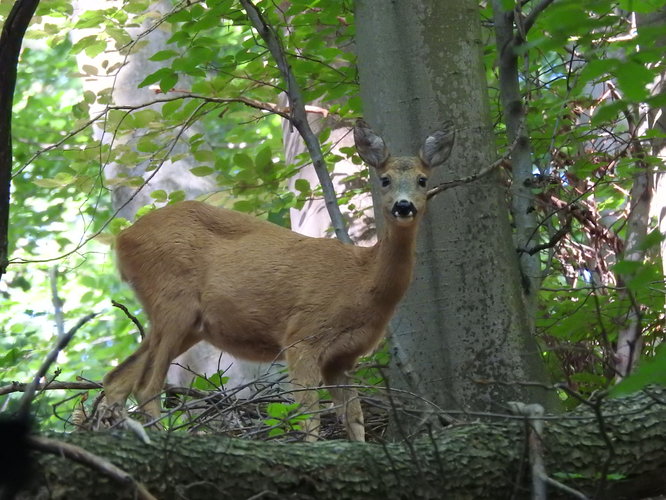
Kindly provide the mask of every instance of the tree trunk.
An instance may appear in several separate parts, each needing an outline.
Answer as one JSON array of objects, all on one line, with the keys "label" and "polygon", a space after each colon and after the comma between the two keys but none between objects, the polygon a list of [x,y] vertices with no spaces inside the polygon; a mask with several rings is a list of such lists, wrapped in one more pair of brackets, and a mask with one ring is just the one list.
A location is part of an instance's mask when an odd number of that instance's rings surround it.
[{"label": "tree trunk", "polygon": [[[445,408],[497,409],[507,400],[545,401],[544,393],[513,381],[544,381],[546,377],[521,296],[522,290],[518,261],[512,239],[505,191],[496,172],[480,180],[445,192],[431,201],[419,237],[414,281],[391,326],[393,359],[400,369],[392,370],[391,384],[406,386]],[[474,0],[446,1],[415,0],[394,2],[379,10],[374,1],[358,0],[356,13],[358,64],[365,119],[387,140],[389,148],[398,155],[413,154],[427,133],[437,130],[446,119],[454,121],[457,140],[448,163],[430,179],[431,185],[474,174],[496,160],[482,55],[478,6]],[[510,383],[478,384],[479,380]]]},{"label": "tree trunk", "polygon": [[[636,168],[631,189],[623,259],[629,261],[645,263],[651,250],[643,247],[644,241],[651,228],[651,218],[656,215],[661,233],[666,235],[666,184],[664,176],[664,161],[666,157],[666,140],[662,137],[666,130],[666,118],[664,114],[666,107],[646,108],[637,107],[635,122],[629,124],[629,130],[637,137],[643,137],[649,130],[659,133],[648,141],[634,141],[632,152],[636,159]],[[624,327],[619,331],[615,356],[615,368],[618,380],[628,375],[636,368],[642,352],[643,341],[642,337],[644,325],[641,320],[641,304],[626,291],[631,307],[627,314]],[[639,31],[659,26],[666,27],[666,7],[647,14],[636,14],[636,24]],[[662,71],[653,82],[650,89],[651,96],[664,95],[664,84],[666,73]],[[655,169],[654,164],[643,159],[645,154],[653,156],[662,163]],[[655,41],[658,47],[666,47],[666,36],[661,36]],[[666,239],[661,242],[662,266],[665,262]],[[620,276],[625,283],[630,282],[634,275]]]},{"label": "tree trunk", "polygon": [[[527,250],[539,244],[538,231],[538,222],[534,208],[534,195],[528,181],[532,180],[534,164],[528,132],[524,124],[525,112],[520,87],[517,50],[523,41],[514,35],[514,10],[504,10],[501,0],[493,0],[493,15],[498,57],[499,86],[503,117],[506,127],[508,143],[516,143],[512,153],[511,211],[513,216],[515,245],[518,250]],[[539,253],[532,255],[526,252],[519,252],[519,259],[523,282],[524,296],[531,330],[536,312],[537,296],[541,285],[542,273]]]},{"label": "tree trunk", "polygon": [[[409,444],[382,445],[334,441],[306,444],[247,441],[217,436],[151,433],[152,444],[143,444],[133,435],[114,433],[79,433],[51,436],[83,447],[107,459],[130,473],[159,499],[198,499],[283,498],[352,499],[445,498],[466,499],[528,497],[529,473],[525,469],[525,424],[519,420],[504,420],[495,424],[483,423],[454,425],[430,438],[422,438]],[[604,427],[614,449],[606,473],[614,475],[601,488],[597,479],[610,455],[597,419],[590,410],[574,412],[566,419],[546,420],[543,438],[546,472],[568,485],[596,498],[637,498],[666,492],[666,390],[654,388],[649,395],[642,393],[626,398],[603,403]],[[24,498],[35,498],[40,493],[51,499],[104,499],[133,498],[133,489],[55,455],[39,455],[38,473]],[[548,486],[553,498],[568,496]]]},{"label": "tree trunk", "polygon": [[8,264],[8,242],[11,177],[13,161],[11,127],[12,110],[16,80],[18,62],[24,34],[40,1],[38,0],[18,0],[13,6],[6,19],[0,35],[0,88],[0,279],[5,272]]}]

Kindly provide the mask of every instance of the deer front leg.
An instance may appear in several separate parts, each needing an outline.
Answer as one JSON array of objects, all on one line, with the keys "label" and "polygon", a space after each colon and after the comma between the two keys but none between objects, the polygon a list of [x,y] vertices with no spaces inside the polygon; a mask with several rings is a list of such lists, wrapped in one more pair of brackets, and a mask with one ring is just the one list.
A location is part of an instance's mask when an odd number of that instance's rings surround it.
[{"label": "deer front leg", "polygon": [[303,413],[311,413],[310,417],[302,422],[303,430],[305,433],[305,440],[309,442],[313,442],[317,440],[319,436],[320,421],[319,410],[319,398],[317,390],[321,380],[319,368],[314,360],[318,359],[306,348],[292,347],[287,354],[287,361],[292,384],[296,391],[294,394],[295,399]]}]

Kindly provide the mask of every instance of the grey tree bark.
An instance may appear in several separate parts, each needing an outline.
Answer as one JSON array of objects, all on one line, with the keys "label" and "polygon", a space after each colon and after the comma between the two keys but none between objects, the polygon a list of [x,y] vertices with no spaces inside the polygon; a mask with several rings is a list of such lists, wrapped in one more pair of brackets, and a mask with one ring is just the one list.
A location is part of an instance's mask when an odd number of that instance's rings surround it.
[{"label": "grey tree bark", "polygon": [[539,254],[531,255],[520,250],[526,250],[538,244],[538,223],[534,206],[534,195],[527,181],[533,178],[533,161],[530,140],[524,122],[525,109],[520,90],[517,49],[524,40],[514,34],[514,10],[504,10],[501,0],[493,0],[493,15],[498,57],[500,96],[502,104],[503,120],[506,124],[508,144],[516,142],[512,156],[511,209],[514,226],[514,243],[519,252],[519,261],[523,284],[523,296],[525,300],[528,317],[532,323],[536,310],[536,301],[542,278],[542,274]]},{"label": "grey tree bark", "polygon": [[[497,423],[457,425],[411,443],[385,445],[334,441],[304,444],[249,441],[209,435],[151,433],[152,444],[145,445],[132,435],[116,433],[78,433],[47,436],[78,445],[101,456],[128,472],[160,500],[183,499],[293,498],[298,499],[440,499],[529,498],[529,473],[524,470],[526,463],[525,423],[521,420],[505,420]],[[608,499],[641,498],[666,492],[666,402],[664,389],[653,389],[650,394],[638,394],[628,398],[608,401],[600,406],[604,432],[592,410],[578,411],[562,419],[544,421],[543,446],[546,473],[592,497]],[[39,454],[35,478],[28,492],[19,498],[84,499],[109,499],[134,498],[134,489],[59,456]],[[572,498],[549,485],[548,492],[552,498]],[[600,474],[612,474],[616,479],[600,482]]]},{"label": "grey tree bark", "polygon": [[[633,155],[637,158],[637,164],[631,189],[623,260],[645,262],[650,251],[642,246],[651,228],[651,218],[656,216],[660,232],[666,235],[666,179],[663,172],[664,163],[666,159],[666,139],[656,136],[642,146],[637,139],[632,148]],[[643,327],[641,315],[641,306],[627,291],[626,294],[630,300],[631,308],[627,314],[624,328],[619,331],[615,356],[615,366],[618,380],[630,374],[637,365],[641,355],[643,343],[642,339]],[[640,136],[649,130],[666,133],[666,119],[663,106],[651,108],[645,107],[636,110],[636,118],[629,122],[629,130]],[[666,28],[666,7],[648,14],[635,14],[636,27],[639,31],[659,27]],[[650,90],[652,96],[663,95],[665,91],[666,73],[662,71],[653,81]],[[661,166],[656,168],[656,174],[652,164],[642,159],[645,153],[653,156],[661,161]],[[655,44],[659,47],[666,47],[666,36],[661,36]],[[661,244],[662,266],[665,262],[666,239]],[[633,275],[626,275],[621,277],[626,283],[632,279]]]},{"label": "grey tree bark", "polygon": [[[430,201],[419,239],[414,281],[391,326],[394,367],[390,381],[393,385],[406,386],[445,408],[498,409],[508,400],[543,401],[550,399],[542,391],[512,382],[543,382],[547,378],[523,303],[520,274],[509,221],[506,195],[496,172],[478,181],[447,191]],[[381,10],[371,0],[359,0],[356,4],[357,44],[360,82],[366,120],[387,139],[390,149],[398,154],[413,154],[423,138],[446,120],[454,121],[457,137],[451,159],[431,180],[432,185],[478,172],[496,159],[483,64],[478,5],[474,0],[450,1],[413,0],[387,3]]]}]

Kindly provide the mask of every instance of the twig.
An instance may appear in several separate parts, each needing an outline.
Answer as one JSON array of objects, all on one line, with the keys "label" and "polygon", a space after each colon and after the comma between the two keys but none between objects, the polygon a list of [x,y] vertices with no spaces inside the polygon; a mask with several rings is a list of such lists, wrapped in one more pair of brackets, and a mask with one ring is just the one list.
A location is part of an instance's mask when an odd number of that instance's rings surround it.
[{"label": "twig", "polygon": [[[57,382],[44,383],[39,383],[35,388],[36,391],[53,390],[78,390],[101,389],[102,387],[101,383],[91,382]],[[0,396],[16,392],[25,392],[30,387],[31,383],[25,383],[13,382],[13,383],[0,387]]]},{"label": "twig", "polygon": [[126,306],[112,299],[112,305],[122,310],[125,314],[135,325],[138,328],[141,339],[145,338],[145,332],[143,327],[139,320],[131,313],[129,311]]},{"label": "twig", "polygon": [[526,425],[528,428],[528,438],[529,456],[532,473],[532,500],[546,500],[547,494],[546,485],[548,484],[564,491],[577,498],[584,500],[588,498],[582,493],[548,476],[546,473],[544,462],[543,437],[544,421],[543,417],[544,413],[544,408],[538,404],[531,404],[527,405],[520,402],[509,402],[508,404],[513,413],[526,417]]},{"label": "twig", "polygon": [[599,432],[608,450],[608,454],[601,468],[599,481],[595,493],[594,498],[604,498],[601,496],[605,493],[608,472],[611,464],[616,455],[615,448],[607,430],[604,416],[601,409],[601,405],[604,398],[607,394],[606,392],[601,392],[593,394],[588,400],[577,392],[562,384],[555,384],[560,388],[579,401],[592,409],[599,428]]},{"label": "twig", "polygon": [[430,189],[427,193],[427,200],[448,189],[473,182],[489,174],[508,160],[519,142],[520,136],[517,136],[509,148],[500,158],[477,173],[462,178],[444,182]]},{"label": "twig", "polygon": [[54,309],[54,314],[58,339],[64,335],[64,324],[63,301],[59,295],[57,286],[58,270],[57,265],[49,267],[49,277],[51,292],[51,298]]},{"label": "twig", "polygon": [[146,500],[157,500],[146,488],[142,483],[136,481],[130,474],[119,468],[107,460],[100,457],[78,446],[51,439],[38,436],[34,436],[29,439],[30,446],[34,449],[42,452],[64,457],[93,469],[114,480],[124,484],[132,485],[135,489],[138,498]]},{"label": "twig", "polygon": [[265,20],[254,4],[249,0],[240,0],[252,25],[267,45],[287,85],[287,96],[289,101],[291,113],[287,118],[299,132],[306,146],[311,157],[313,166],[316,172],[323,191],[326,206],[337,238],[344,243],[351,244],[352,240],[349,236],[337,202],[337,196],[324,159],[318,139],[311,129],[308,121],[301,90],[290,67],[280,40],[274,29]]},{"label": "twig", "polygon": [[39,385],[39,381],[45,374],[51,365],[56,359],[60,351],[65,348],[76,332],[86,323],[95,317],[98,313],[90,313],[84,317],[71,329],[63,336],[59,338],[56,345],[49,354],[37,372],[33,380],[27,388],[19,404],[17,415],[20,418],[27,418],[30,406],[36,390]]},{"label": "twig", "polygon": [[569,233],[571,229],[572,215],[568,214],[567,218],[562,228],[559,229],[556,233],[552,235],[548,242],[541,244],[536,245],[528,249],[516,249],[520,253],[526,253],[531,256],[537,253],[542,250],[552,248],[565,236]]},{"label": "twig", "polygon": [[533,7],[529,14],[522,23],[523,29],[524,36],[531,28],[535,22],[538,15],[550,5],[555,0],[542,0],[534,7]]}]

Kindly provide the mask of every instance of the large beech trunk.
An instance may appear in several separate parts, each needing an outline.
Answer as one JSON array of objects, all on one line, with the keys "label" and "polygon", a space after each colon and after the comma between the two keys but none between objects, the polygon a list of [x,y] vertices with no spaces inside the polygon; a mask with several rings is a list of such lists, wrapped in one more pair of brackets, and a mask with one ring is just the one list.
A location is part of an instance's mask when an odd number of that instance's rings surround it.
[{"label": "large beech trunk", "polygon": [[[545,382],[548,378],[530,327],[531,319],[525,307],[518,259],[512,236],[506,194],[498,171],[484,178],[446,191],[430,201],[420,231],[413,281],[391,324],[391,349],[393,367],[388,376],[393,387],[410,390],[448,410],[494,411],[507,401],[518,400],[556,406],[536,384],[506,384],[502,381]],[[456,132],[456,143],[447,164],[430,178],[430,186],[478,173],[497,159],[484,69],[478,3],[473,0],[401,0],[377,9],[377,1],[361,0],[356,1],[356,35],[360,88],[365,118],[385,139],[394,155],[413,154],[421,139],[451,120]],[[479,384],[480,379],[496,383]]]},{"label": "large beech trunk", "polygon": [[[278,443],[251,441],[208,435],[151,433],[152,445],[143,444],[135,436],[119,432],[74,434],[51,436],[83,447],[109,460],[130,473],[160,499],[185,499],[308,498],[326,499],[469,498],[524,498],[529,496],[530,475],[525,454],[525,426],[522,421],[504,420],[495,422],[454,425],[430,438],[420,438],[409,445],[397,444],[382,445],[334,441],[314,443]],[[608,480],[603,491],[598,491],[598,474],[610,454],[593,413],[586,409],[545,423],[544,439],[545,461],[548,474],[593,498],[641,498],[666,491],[666,389],[654,389],[649,393],[603,403],[604,425],[615,452],[607,472],[623,479]],[[53,455],[40,455],[38,471],[29,498],[77,499],[133,498],[133,490],[106,477],[100,473]],[[549,487],[550,498],[570,497]]]}]

